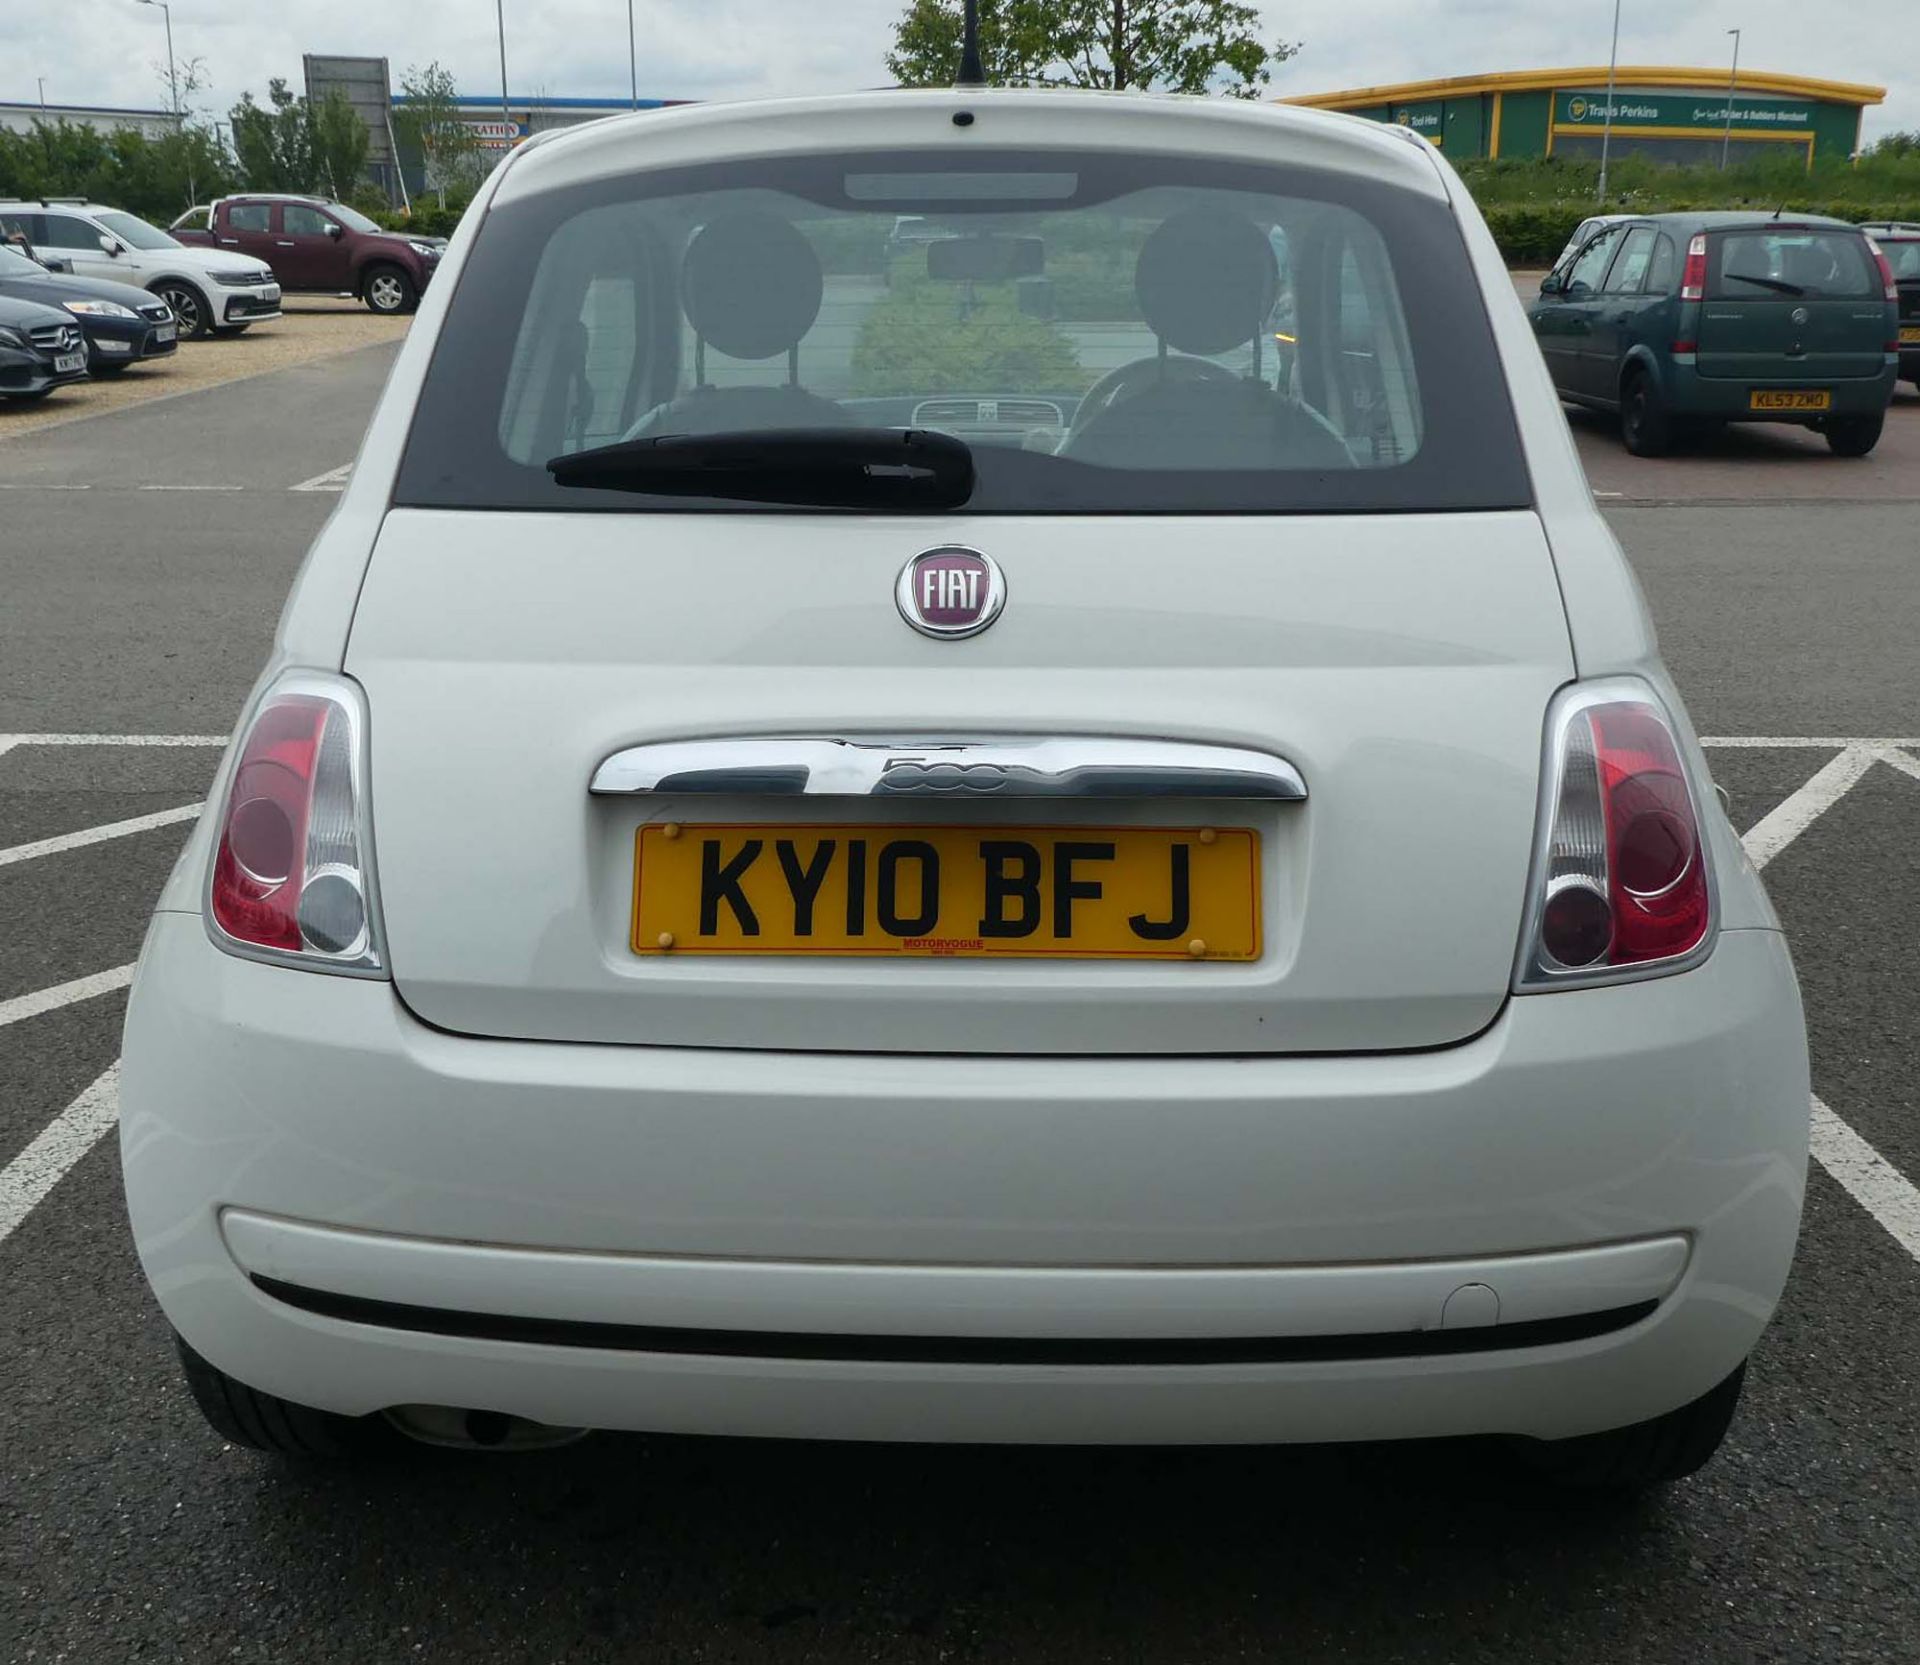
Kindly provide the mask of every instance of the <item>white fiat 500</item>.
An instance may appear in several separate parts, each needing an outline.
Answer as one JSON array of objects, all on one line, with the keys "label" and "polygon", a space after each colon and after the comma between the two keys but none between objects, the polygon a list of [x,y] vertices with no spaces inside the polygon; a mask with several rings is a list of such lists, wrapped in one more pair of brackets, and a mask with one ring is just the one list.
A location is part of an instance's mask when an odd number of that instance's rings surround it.
[{"label": "white fiat 500", "polygon": [[1243,1443],[1498,1434],[1566,1480],[1626,1488],[1687,1473],[1718,1444],[1793,1255],[1804,1182],[1809,1091],[1803,1025],[1786,943],[1717,799],[1628,569],[1592,501],[1521,308],[1479,214],[1431,145],[1348,117],[1212,101],[960,89],[687,109],[542,136],[495,171],[427,296],[147,940],[126,1026],[122,1150],[137,1245],[207,1418],[232,1440],[317,1455],[394,1437],[515,1448],[595,1428],[892,1440]]}]

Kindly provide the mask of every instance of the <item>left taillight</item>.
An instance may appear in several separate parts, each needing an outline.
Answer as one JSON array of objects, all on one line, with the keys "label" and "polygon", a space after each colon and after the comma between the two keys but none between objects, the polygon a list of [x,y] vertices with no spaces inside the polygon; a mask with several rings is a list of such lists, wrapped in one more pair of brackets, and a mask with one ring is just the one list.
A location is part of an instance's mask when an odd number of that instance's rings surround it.
[{"label": "left taillight", "polygon": [[1711,950],[1715,920],[1714,893],[1705,824],[1670,716],[1650,686],[1622,677],[1564,689],[1549,713],[1537,840],[1514,988],[1525,992],[1668,973],[1694,965]]},{"label": "left taillight", "polygon": [[205,910],[214,942],[234,953],[314,969],[365,975],[384,975],[365,778],[365,711],[358,687],[338,677],[295,672],[272,685],[245,728],[222,806]]},{"label": "left taillight", "polygon": [[1899,294],[1896,276],[1882,246],[1871,235],[1867,239],[1883,286],[1883,297],[1888,301],[1898,304]]}]

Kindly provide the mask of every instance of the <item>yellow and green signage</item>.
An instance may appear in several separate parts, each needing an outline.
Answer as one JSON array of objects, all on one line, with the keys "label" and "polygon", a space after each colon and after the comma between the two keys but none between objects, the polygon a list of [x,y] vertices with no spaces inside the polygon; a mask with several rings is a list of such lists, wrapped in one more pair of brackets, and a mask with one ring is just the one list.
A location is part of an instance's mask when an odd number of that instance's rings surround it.
[{"label": "yellow and green signage", "polygon": [[[1612,124],[1615,129],[1656,128],[1672,131],[1724,131],[1728,121],[1728,102],[1724,95],[1666,91],[1649,93],[1618,91],[1614,94]],[[1744,93],[1732,100],[1732,128],[1736,133],[1789,132],[1805,135],[1814,127],[1815,112],[1810,102],[1752,96]],[[1602,91],[1563,91],[1555,93],[1554,118],[1557,129],[1600,130],[1606,125],[1607,95]]]}]

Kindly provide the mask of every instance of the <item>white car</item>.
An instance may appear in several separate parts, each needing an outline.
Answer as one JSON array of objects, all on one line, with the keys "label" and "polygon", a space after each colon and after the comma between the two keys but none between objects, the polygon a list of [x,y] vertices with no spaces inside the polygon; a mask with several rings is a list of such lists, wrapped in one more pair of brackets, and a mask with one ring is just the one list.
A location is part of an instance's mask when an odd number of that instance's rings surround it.
[{"label": "white car", "polygon": [[39,254],[58,258],[76,275],[143,287],[166,301],[176,315],[182,338],[239,333],[251,325],[281,317],[281,288],[271,269],[257,259],[218,250],[187,246],[131,213],[75,199],[50,198],[36,201],[0,201],[0,237],[19,230]]},{"label": "white car", "polygon": [[1558,271],[1595,236],[1604,229],[1634,219],[1636,215],[1625,213],[1591,215],[1581,221],[1553,262],[1550,271]]},{"label": "white car", "polygon": [[[1567,1481],[1632,1488],[1687,1473],[1716,1447],[1794,1254],[1808,1144],[1808,1061],[1787,943],[1718,800],[1629,569],[1594,504],[1525,318],[1483,219],[1434,147],[1333,115],[1232,101],[955,89],[690,108],[536,137],[489,178],[403,346],[337,512],[312,548],[201,821],[159,902],[127,1013],[122,1101],[125,1184],[137,1246],[206,1415],[226,1437],[283,1453],[336,1453],[379,1438],[520,1447],[604,1429],[959,1442],[1284,1442],[1498,1434]],[[1126,315],[1081,328],[1023,310],[1049,248],[1080,254]],[[877,274],[896,217],[925,212],[955,229],[890,291]],[[1295,338],[1284,376],[1265,336],[1284,276]]]}]

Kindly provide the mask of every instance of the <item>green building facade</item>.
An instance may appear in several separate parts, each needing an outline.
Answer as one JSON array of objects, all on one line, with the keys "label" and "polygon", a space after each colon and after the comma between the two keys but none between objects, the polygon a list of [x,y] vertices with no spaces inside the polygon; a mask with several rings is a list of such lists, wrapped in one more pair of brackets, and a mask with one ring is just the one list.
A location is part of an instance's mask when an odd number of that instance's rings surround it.
[{"label": "green building facade", "polygon": [[[1709,70],[1633,65],[1616,69],[1609,146],[1613,156],[1635,154],[1678,164],[1719,162],[1724,145],[1735,159],[1757,154],[1762,147],[1784,147],[1812,164],[1817,160],[1846,160],[1857,151],[1863,109],[1884,99],[1884,88],[1743,70],[1730,98],[1727,76]],[[1367,88],[1290,98],[1287,102],[1348,113],[1409,127],[1456,159],[1562,156],[1597,158],[1608,127],[1607,69],[1526,71]]]}]

